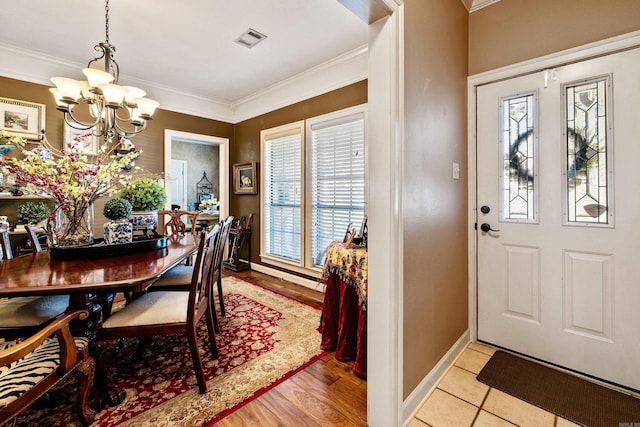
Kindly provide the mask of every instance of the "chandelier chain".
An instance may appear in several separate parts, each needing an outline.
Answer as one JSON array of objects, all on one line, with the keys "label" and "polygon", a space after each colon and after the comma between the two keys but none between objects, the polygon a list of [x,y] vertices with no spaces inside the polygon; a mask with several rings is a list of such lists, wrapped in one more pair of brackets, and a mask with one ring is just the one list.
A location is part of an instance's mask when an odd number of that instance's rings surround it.
[{"label": "chandelier chain", "polygon": [[106,43],[109,44],[109,0],[106,0],[105,7],[105,20],[106,38]]}]

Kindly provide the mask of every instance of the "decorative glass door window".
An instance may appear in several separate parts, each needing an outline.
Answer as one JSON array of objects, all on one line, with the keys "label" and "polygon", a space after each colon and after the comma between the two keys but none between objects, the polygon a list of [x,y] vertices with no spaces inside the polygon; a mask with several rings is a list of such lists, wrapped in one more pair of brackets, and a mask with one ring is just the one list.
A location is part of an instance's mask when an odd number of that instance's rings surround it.
[{"label": "decorative glass door window", "polygon": [[535,93],[501,99],[501,143],[502,159],[501,194],[502,198],[501,209],[501,219],[505,221],[530,222],[536,222],[537,201],[536,170],[536,142],[537,138],[535,126]]},{"label": "decorative glass door window", "polygon": [[609,142],[608,119],[610,76],[596,80],[571,84],[564,87],[566,106],[566,186],[565,194],[567,211],[565,217],[566,223],[609,224],[612,219],[610,202],[609,155]]}]

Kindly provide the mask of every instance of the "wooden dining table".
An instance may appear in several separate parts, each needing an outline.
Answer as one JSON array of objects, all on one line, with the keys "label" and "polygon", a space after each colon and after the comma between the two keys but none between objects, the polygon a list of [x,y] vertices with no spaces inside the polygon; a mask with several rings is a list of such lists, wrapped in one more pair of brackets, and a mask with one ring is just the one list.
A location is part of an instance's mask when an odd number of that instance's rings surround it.
[{"label": "wooden dining table", "polygon": [[[192,255],[198,249],[198,237],[187,234],[168,236],[166,248],[139,252],[130,254],[87,259],[63,260],[52,258],[50,252],[46,251],[21,256],[0,262],[0,297],[56,295],[70,295],[69,310],[82,309],[89,311],[88,319],[75,326],[76,330],[92,338],[99,324],[104,307],[100,302],[102,297],[120,292],[142,292],[164,273]],[[108,387],[104,379],[96,374],[95,381],[101,381],[97,406],[100,410],[106,404],[114,406],[124,399],[124,391]]]}]

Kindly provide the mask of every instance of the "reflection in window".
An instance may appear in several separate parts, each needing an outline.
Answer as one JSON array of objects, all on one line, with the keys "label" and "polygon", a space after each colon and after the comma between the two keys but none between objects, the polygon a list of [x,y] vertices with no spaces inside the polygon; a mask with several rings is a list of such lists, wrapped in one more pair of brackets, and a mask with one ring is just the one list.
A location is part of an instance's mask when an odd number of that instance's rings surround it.
[{"label": "reflection in window", "polygon": [[607,150],[607,95],[608,77],[600,80],[565,87],[566,92],[567,132],[566,138],[567,150],[566,170],[567,174],[567,221],[577,223],[591,223],[608,224],[608,196],[609,192],[608,183]]},{"label": "reflection in window", "polygon": [[503,156],[502,191],[502,220],[534,221],[536,200],[535,187],[535,167],[534,102],[534,94],[525,95],[502,100],[502,132],[501,143]]}]

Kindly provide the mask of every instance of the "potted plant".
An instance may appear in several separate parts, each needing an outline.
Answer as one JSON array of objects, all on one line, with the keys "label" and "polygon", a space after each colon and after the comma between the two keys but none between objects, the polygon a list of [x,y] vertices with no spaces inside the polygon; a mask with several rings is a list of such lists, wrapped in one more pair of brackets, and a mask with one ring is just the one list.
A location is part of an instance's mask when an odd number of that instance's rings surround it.
[{"label": "potted plant", "polygon": [[148,230],[154,228],[157,222],[157,211],[165,206],[166,198],[166,193],[164,187],[159,184],[156,179],[148,178],[136,178],[130,182],[128,186],[124,187],[121,191],[119,197],[128,200],[131,204],[133,209],[130,220],[134,229]]},{"label": "potted plant", "polygon": [[128,200],[121,198],[115,198],[106,202],[103,208],[103,214],[110,222],[105,223],[103,227],[104,237],[105,244],[111,244],[132,243],[132,233],[133,229],[132,225],[128,220],[131,215],[132,209],[132,205]]},{"label": "potted plant", "polygon": [[16,211],[16,218],[18,224],[34,224],[48,217],[51,212],[49,207],[46,203],[42,202],[26,202],[26,203],[19,205]]}]

